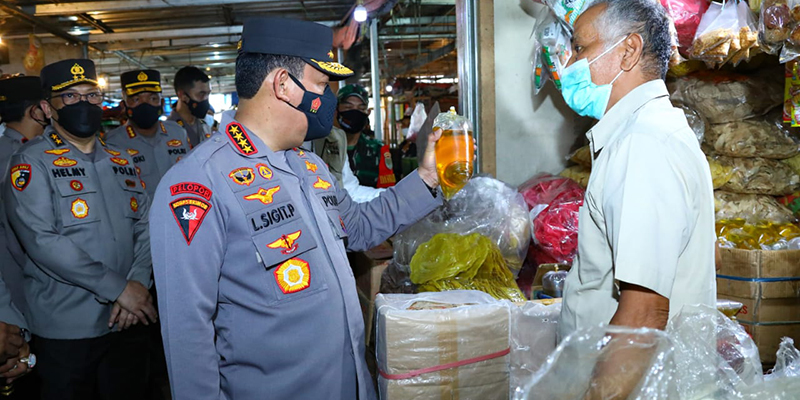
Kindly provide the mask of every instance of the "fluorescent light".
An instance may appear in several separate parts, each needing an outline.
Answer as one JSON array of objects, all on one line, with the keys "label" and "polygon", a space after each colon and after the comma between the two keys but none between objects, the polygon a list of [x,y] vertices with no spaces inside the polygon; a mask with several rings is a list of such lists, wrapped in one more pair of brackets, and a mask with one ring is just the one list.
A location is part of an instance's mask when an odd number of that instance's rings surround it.
[{"label": "fluorescent light", "polygon": [[392,96],[389,96],[388,99],[389,102],[393,102],[393,100],[394,100]]},{"label": "fluorescent light", "polygon": [[222,46],[222,44],[218,43],[215,43],[211,44],[211,47],[216,48],[218,48]]},{"label": "fluorescent light", "polygon": [[72,21],[77,21],[78,19],[78,17],[76,16],[71,16],[67,17],[67,20]]},{"label": "fluorescent light", "polygon": [[393,91],[393,87],[392,85],[388,85],[385,87],[385,91],[389,93],[391,93]]},{"label": "fluorescent light", "polygon": [[353,16],[356,22],[365,22],[367,19],[367,11],[365,7],[363,5],[359,4],[360,5],[357,5],[353,13]]},{"label": "fluorescent light", "polygon": [[101,87],[106,87],[107,83],[107,81],[105,77],[99,77],[98,80],[98,85]]}]

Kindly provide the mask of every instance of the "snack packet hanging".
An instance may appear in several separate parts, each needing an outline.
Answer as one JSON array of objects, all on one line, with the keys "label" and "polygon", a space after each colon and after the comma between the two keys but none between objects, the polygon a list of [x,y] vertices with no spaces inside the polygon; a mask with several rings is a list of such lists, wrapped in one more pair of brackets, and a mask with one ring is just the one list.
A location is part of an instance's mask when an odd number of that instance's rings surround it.
[{"label": "snack packet hanging", "polygon": [[721,3],[712,3],[703,17],[698,27],[690,52],[690,58],[705,61],[709,67],[719,66],[727,60],[731,55],[741,50],[739,35],[740,28],[737,8],[735,0],[727,0]]},{"label": "snack packet hanging", "polygon": [[537,32],[537,39],[542,47],[541,55],[542,59],[542,64],[548,68],[549,76],[553,81],[557,89],[561,90],[561,77],[564,69],[572,54],[570,44],[571,38],[571,34],[563,24],[559,22],[550,13],[549,20],[542,24]]},{"label": "snack packet hanging", "polygon": [[569,25],[570,29],[572,28],[579,15],[583,12],[584,8],[589,2],[588,0],[545,0],[545,2],[553,11],[560,21],[562,21]]},{"label": "snack packet hanging", "polygon": [[691,47],[694,38],[703,15],[708,8],[709,4],[707,0],[661,0],[661,4],[665,7],[673,22],[676,30],[679,49],[682,55],[687,56]]},{"label": "snack packet hanging", "polygon": [[788,39],[791,32],[793,20],[790,9],[786,0],[764,0],[761,5],[759,23],[759,39],[762,50],[770,54],[776,55],[781,53],[784,42]]},{"label": "snack packet hanging", "polygon": [[741,1],[737,3],[737,14],[739,25],[739,39],[740,51],[729,54],[729,59],[725,62],[729,62],[735,66],[744,61],[748,61],[760,48],[758,42],[758,30],[755,17],[749,6],[745,2]]}]

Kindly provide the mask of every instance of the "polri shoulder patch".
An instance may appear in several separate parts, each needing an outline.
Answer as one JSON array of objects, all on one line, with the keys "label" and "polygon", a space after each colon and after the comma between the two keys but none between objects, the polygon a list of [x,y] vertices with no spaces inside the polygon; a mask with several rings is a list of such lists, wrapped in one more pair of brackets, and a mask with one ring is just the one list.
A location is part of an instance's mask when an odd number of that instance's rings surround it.
[{"label": "polri shoulder patch", "polygon": [[258,153],[258,151],[249,137],[249,136],[243,127],[239,123],[231,122],[226,126],[226,132],[234,147],[241,153],[247,156]]},{"label": "polri shoulder patch", "polygon": [[137,135],[135,131],[131,126],[127,126],[126,129],[128,136],[132,139],[136,137]]},{"label": "polri shoulder patch", "polygon": [[54,144],[58,147],[62,147],[66,145],[62,138],[54,131],[50,133],[49,137],[53,143]]},{"label": "polri shoulder patch", "polygon": [[184,197],[176,200],[170,203],[170,208],[183,235],[186,241],[187,245],[191,245],[193,238],[199,229],[212,204],[203,200],[191,197]]},{"label": "polri shoulder patch", "polygon": [[30,164],[20,164],[13,166],[10,170],[10,176],[11,182],[14,188],[19,191],[23,191],[27,187],[30,182],[32,174],[32,170]]}]

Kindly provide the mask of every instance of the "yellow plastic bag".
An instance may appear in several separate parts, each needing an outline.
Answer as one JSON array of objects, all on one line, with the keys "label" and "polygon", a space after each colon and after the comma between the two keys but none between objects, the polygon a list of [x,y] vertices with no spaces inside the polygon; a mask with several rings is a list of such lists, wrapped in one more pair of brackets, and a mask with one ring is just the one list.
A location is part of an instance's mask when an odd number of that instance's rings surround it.
[{"label": "yellow plastic bag", "polygon": [[410,263],[411,281],[417,284],[420,292],[435,292],[451,290],[479,290],[487,293],[498,299],[508,299],[514,301],[526,301],[507,266],[498,247],[487,238],[477,233],[462,235],[454,233],[439,233],[418,248]]},{"label": "yellow plastic bag", "polygon": [[707,157],[711,172],[713,187],[716,190],[728,183],[732,178],[735,172],[733,167],[727,165],[723,165],[711,157]]}]

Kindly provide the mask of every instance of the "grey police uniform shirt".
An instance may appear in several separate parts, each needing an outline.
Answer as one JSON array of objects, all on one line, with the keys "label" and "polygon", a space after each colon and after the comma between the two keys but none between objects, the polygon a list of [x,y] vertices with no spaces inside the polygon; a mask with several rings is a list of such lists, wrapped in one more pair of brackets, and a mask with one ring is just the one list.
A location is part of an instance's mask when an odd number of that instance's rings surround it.
[{"label": "grey police uniform shirt", "polygon": [[[10,299],[19,311],[27,315],[28,308],[23,289],[23,273],[24,255],[14,234],[9,227],[5,212],[6,199],[2,199],[2,193],[0,193],[0,273],[5,281],[4,289],[10,293]],[[7,182],[9,163],[12,155],[27,141],[21,133],[7,126],[0,141],[0,182]]]},{"label": "grey police uniform shirt", "polygon": [[151,265],[148,225],[149,200],[136,174],[132,159],[121,149],[108,148],[98,137],[93,154],[84,154],[58,135],[52,127],[48,127],[43,135],[28,142],[11,158],[8,181],[4,185],[4,198],[8,200],[6,211],[11,226],[30,261],[24,265],[24,287],[30,310],[29,321],[31,331],[36,335],[52,339],[81,339],[98,337],[111,332],[107,325],[113,303],[119,296],[130,279],[149,287],[151,283]]},{"label": "grey police uniform shirt", "polygon": [[170,168],[189,152],[190,147],[185,130],[173,121],[157,122],[157,129],[154,137],[148,137],[141,134],[129,123],[107,133],[105,141],[108,145],[124,149],[127,154],[132,157],[137,171],[144,184],[146,191],[152,200],[159,182],[166,172]]},{"label": "grey police uniform shirt", "polygon": [[[0,276],[0,322],[17,326],[21,328],[28,329],[28,325],[23,315],[13,302],[8,288],[2,276]],[[26,341],[30,339],[26,337]]]},{"label": "grey police uniform shirt", "polygon": [[211,137],[212,133],[211,127],[207,125],[202,118],[195,118],[194,124],[190,124],[181,117],[177,110],[175,110],[169,115],[168,120],[176,122],[177,124],[185,129],[190,143],[190,147],[194,147]]},{"label": "grey police uniform shirt", "polygon": [[412,174],[371,203],[355,204],[344,190],[340,190],[322,160],[312,152],[299,149],[275,152],[226,113],[220,126],[224,128],[169,171],[158,187],[151,215],[152,250],[163,338],[173,398],[177,400],[274,398],[279,399],[376,399],[375,391],[365,361],[364,324],[352,270],[348,262],[345,247],[356,251],[369,249],[428,214],[442,202],[433,197],[418,174]]}]

